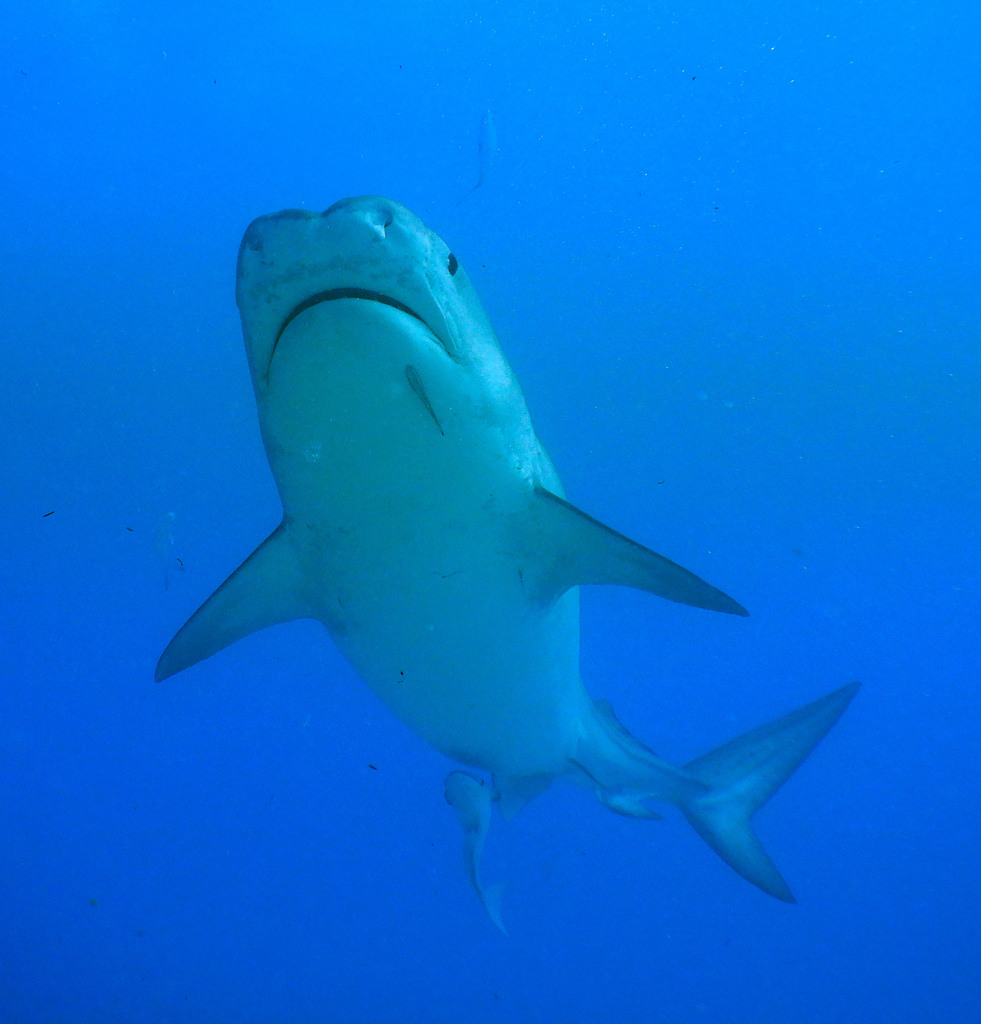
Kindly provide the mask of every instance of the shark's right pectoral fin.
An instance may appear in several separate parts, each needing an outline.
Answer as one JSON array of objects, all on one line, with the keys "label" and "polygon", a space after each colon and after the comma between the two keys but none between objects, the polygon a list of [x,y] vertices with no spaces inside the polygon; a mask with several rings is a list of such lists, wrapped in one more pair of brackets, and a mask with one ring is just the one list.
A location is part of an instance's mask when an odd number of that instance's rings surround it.
[{"label": "shark's right pectoral fin", "polygon": [[234,642],[258,630],[278,623],[311,616],[312,612],[305,594],[304,578],[289,527],[285,523],[280,525],[192,616],[171,641],[161,656],[155,672],[155,680],[161,681],[209,657]]},{"label": "shark's right pectoral fin", "polygon": [[532,569],[533,582],[543,600],[551,601],[573,586],[588,584],[616,584],[640,589],[669,600],[697,607],[744,616],[749,614],[740,604],[690,571],[612,529],[546,489],[539,487],[535,490],[529,535],[524,542],[541,558],[540,564]]}]

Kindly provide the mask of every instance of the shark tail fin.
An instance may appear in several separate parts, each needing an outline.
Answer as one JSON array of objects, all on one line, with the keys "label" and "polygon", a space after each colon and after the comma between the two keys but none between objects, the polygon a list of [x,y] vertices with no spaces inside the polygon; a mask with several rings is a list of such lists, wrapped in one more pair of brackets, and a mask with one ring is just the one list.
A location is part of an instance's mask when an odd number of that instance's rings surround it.
[{"label": "shark tail fin", "polygon": [[751,816],[774,794],[836,722],[858,690],[859,683],[851,683],[778,719],[745,734],[685,765],[685,770],[710,788],[708,792],[691,797],[682,808],[690,823],[702,837],[735,871],[767,893],[787,902],[795,902],[793,895],[752,829]]},{"label": "shark tail fin", "polygon": [[278,623],[311,616],[312,612],[304,596],[303,577],[288,526],[284,521],[194,614],[174,637],[161,656],[155,672],[155,679],[159,682],[211,656],[230,644],[258,630]]}]

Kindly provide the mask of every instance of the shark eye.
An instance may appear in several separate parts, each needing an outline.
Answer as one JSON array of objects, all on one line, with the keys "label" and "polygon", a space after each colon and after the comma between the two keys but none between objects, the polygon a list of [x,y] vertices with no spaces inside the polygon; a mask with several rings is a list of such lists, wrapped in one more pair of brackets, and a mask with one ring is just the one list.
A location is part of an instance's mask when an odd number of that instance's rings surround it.
[{"label": "shark eye", "polygon": [[459,264],[454,254],[450,253],[448,257],[448,271],[451,277],[455,275],[458,269]]}]

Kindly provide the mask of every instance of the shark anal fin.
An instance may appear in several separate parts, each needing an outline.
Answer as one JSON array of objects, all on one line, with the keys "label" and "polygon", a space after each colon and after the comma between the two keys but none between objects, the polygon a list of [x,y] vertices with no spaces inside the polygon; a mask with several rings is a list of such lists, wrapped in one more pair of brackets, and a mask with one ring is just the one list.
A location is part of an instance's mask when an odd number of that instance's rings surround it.
[{"label": "shark anal fin", "polygon": [[155,672],[156,681],[161,681],[209,657],[237,640],[270,625],[313,615],[303,594],[303,581],[289,527],[285,523],[280,525],[192,616],[171,641],[161,656]]},{"label": "shark anal fin", "polygon": [[740,604],[686,569],[615,531],[544,488],[536,487],[534,499],[532,542],[543,563],[537,579],[541,598],[546,601],[554,600],[572,586],[588,584],[617,584],[642,590],[672,601],[706,609],[744,616],[749,614]]},{"label": "shark anal fin", "polygon": [[605,790],[598,790],[597,795],[601,803],[612,811],[624,817],[637,818],[648,820],[663,820],[663,816],[646,805],[643,798],[629,794],[617,793]]}]

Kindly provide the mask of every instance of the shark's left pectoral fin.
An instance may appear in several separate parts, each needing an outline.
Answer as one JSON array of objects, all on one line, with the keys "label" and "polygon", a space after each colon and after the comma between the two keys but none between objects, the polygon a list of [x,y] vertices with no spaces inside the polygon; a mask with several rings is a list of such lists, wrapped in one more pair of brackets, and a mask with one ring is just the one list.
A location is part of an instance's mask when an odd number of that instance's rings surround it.
[{"label": "shark's left pectoral fin", "polygon": [[669,600],[697,607],[744,616],[749,614],[740,604],[686,569],[610,528],[546,489],[537,487],[534,496],[530,545],[542,559],[532,576],[543,600],[553,600],[572,586],[588,584],[616,584],[643,590]]},{"label": "shark's left pectoral fin", "polygon": [[270,625],[311,616],[297,554],[288,526],[284,523],[259,546],[256,550],[194,614],[175,636],[160,657],[154,679],[161,681],[209,657],[235,641]]}]

